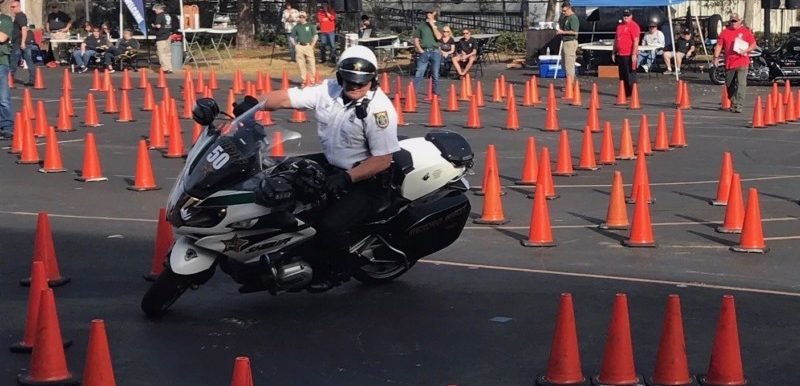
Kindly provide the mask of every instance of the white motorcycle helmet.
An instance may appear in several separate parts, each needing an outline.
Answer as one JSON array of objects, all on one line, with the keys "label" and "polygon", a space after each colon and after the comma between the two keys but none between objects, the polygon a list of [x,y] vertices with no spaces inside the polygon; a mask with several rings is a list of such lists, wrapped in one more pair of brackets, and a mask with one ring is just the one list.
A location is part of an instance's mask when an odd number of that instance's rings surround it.
[{"label": "white motorcycle helmet", "polygon": [[377,59],[374,53],[368,48],[364,46],[356,45],[346,49],[339,58],[337,64],[336,75],[338,84],[344,87],[344,82],[363,84],[368,82],[372,82],[371,87],[372,91],[378,87],[377,74]]}]

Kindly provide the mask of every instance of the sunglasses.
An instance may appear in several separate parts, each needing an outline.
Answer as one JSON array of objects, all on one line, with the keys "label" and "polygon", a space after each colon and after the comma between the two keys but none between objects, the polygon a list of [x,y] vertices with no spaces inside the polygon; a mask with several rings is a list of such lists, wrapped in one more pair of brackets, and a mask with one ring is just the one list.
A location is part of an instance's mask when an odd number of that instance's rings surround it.
[{"label": "sunglasses", "polygon": [[370,84],[370,82],[361,83],[357,83],[346,80],[344,82],[345,86],[350,86],[356,88],[362,88]]},{"label": "sunglasses", "polygon": [[736,23],[740,22],[740,20],[729,20],[730,23]]}]

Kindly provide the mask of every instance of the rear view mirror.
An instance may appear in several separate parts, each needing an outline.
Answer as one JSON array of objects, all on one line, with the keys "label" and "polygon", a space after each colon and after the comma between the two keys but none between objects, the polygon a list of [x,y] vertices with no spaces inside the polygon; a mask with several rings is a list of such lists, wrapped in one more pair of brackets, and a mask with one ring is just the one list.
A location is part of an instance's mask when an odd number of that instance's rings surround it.
[{"label": "rear view mirror", "polygon": [[194,121],[203,126],[211,125],[216,118],[220,111],[219,107],[215,100],[211,98],[201,98],[196,101],[192,111],[192,116]]}]

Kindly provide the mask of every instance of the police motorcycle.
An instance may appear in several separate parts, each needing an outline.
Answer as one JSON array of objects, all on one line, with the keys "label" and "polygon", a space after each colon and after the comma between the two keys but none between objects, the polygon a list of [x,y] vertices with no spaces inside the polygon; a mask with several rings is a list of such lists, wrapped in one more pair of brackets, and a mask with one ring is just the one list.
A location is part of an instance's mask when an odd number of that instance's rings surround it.
[{"label": "police motorcycle", "polygon": [[[796,34],[792,34],[788,40],[782,45],[776,49],[771,51],[757,47],[749,54],[750,58],[750,63],[747,74],[747,80],[751,82],[770,82],[782,79],[796,80],[800,79],[800,37]],[[714,83],[720,85],[724,84],[726,71],[724,57],[720,57],[719,66],[713,67],[709,74],[710,80]]]},{"label": "police motorcycle", "polygon": [[[284,292],[322,292],[346,282],[352,277],[365,284],[378,284],[391,281],[407,272],[418,260],[450,245],[460,236],[472,208],[465,194],[469,187],[464,177],[472,167],[474,154],[465,139],[458,134],[446,131],[433,131],[422,137],[401,139],[401,150],[393,154],[393,161],[385,182],[390,188],[390,197],[375,215],[349,231],[350,260],[329,257],[315,246],[314,214],[328,199],[323,191],[326,176],[318,163],[304,157],[274,158],[269,155],[272,148],[281,144],[272,139],[281,138],[285,141],[299,139],[299,133],[280,131],[281,136],[268,132],[255,118],[255,113],[263,109],[263,102],[219,128],[213,123],[220,110],[212,99],[201,99],[196,102],[193,118],[206,128],[192,149],[168,199],[167,220],[174,227],[176,238],[168,253],[163,271],[147,291],[141,302],[141,308],[148,317],[163,315],[188,288],[195,289],[209,280],[218,268],[240,284],[239,293],[266,291],[274,295]],[[255,193],[266,186],[271,193],[269,203],[257,199]]]}]

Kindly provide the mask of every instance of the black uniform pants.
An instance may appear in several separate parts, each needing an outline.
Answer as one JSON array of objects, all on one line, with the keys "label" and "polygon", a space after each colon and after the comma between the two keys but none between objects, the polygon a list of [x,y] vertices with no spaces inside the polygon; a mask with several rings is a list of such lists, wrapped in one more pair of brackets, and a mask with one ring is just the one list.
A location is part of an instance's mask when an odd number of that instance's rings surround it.
[{"label": "black uniform pants", "polygon": [[632,92],[632,85],[637,82],[637,76],[635,71],[632,67],[632,61],[633,59],[631,55],[623,56],[618,55],[615,59],[618,66],[619,79],[623,81],[626,94],[626,97],[630,97]]}]

